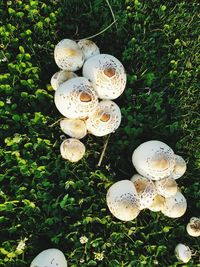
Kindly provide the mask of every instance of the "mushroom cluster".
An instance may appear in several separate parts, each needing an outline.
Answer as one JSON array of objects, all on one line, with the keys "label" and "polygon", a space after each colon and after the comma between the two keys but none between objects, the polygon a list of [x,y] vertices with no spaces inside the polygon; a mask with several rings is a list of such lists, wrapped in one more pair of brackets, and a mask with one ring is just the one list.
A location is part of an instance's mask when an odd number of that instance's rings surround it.
[{"label": "mushroom cluster", "polygon": [[[119,97],[124,91],[126,83],[126,75],[125,70],[122,64],[118,59],[111,55],[105,54],[100,54],[99,48],[93,41],[84,39],[78,42],[68,39],[64,39],[55,46],[54,57],[56,63],[60,70],[53,75],[51,79],[51,85],[55,92],[54,102],[58,110],[64,117],[60,122],[60,128],[70,138],[63,141],[60,148],[62,157],[72,162],[76,162],[84,156],[85,150],[85,146],[81,141],[75,139],[80,139],[85,137],[87,133],[97,136],[104,136],[113,132],[118,128],[121,122],[121,112],[119,106],[112,100]],[[74,71],[79,71],[82,67],[82,75],[80,78]]]},{"label": "mushroom cluster", "polygon": [[[156,212],[161,211],[166,216],[173,218],[181,217],[185,213],[187,206],[187,202],[180,190],[175,179],[179,178],[186,172],[186,163],[182,157],[174,154],[173,150],[166,144],[160,141],[153,140],[144,143],[135,149],[132,156],[132,161],[134,166],[138,173],[133,176],[130,181],[128,180],[123,180],[112,185],[108,191],[106,199],[108,207],[112,214],[119,219],[126,221],[131,220],[137,216],[141,210],[147,208],[152,211]],[[129,214],[126,216],[123,214]]]}]

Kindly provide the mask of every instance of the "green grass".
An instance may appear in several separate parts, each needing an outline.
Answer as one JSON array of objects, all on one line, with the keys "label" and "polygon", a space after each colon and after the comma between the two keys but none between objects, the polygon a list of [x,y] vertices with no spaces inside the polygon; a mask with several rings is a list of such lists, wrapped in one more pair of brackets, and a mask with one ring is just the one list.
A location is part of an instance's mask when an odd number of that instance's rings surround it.
[{"label": "green grass", "polygon": [[[94,39],[103,53],[110,53],[123,62],[128,76],[128,83],[124,93],[117,101],[122,111],[122,123],[119,129],[111,135],[101,167],[96,167],[106,138],[87,136],[83,141],[88,149],[85,158],[75,165],[62,160],[59,151],[61,131],[58,126],[47,127],[61,117],[53,102],[53,92],[49,84],[50,78],[57,69],[53,56],[54,45],[64,38],[80,39],[94,34],[104,29],[113,21],[111,13],[106,1],[95,0],[35,1],[12,1],[1,2],[0,15],[1,20],[0,33],[0,58],[1,62],[0,87],[1,98],[0,102],[2,122],[0,126],[1,155],[0,195],[0,266],[29,266],[33,258],[44,249],[54,247],[62,250],[71,266],[129,267],[156,266],[168,267],[181,265],[174,256],[174,249],[177,243],[185,243],[194,251],[194,255],[189,263],[181,266],[199,266],[199,240],[191,237],[186,233],[185,226],[191,216],[200,216],[200,193],[199,178],[200,156],[200,122],[199,111],[200,97],[198,84],[199,66],[198,14],[199,8],[198,1],[137,1],[109,0],[117,21],[110,29]],[[184,157],[188,163],[187,173],[178,181],[188,201],[187,213],[179,219],[170,219],[161,214],[143,210],[138,218],[131,222],[124,223],[112,217],[106,206],[105,197],[108,187],[116,181],[130,178],[135,172],[131,162],[132,151],[141,143],[153,139],[157,139],[165,142],[173,148],[176,153]],[[24,251],[16,251],[18,243],[25,238],[28,238]],[[96,260],[94,252],[104,253],[103,261]],[[86,245],[80,244],[80,237],[85,235],[89,239]]]}]

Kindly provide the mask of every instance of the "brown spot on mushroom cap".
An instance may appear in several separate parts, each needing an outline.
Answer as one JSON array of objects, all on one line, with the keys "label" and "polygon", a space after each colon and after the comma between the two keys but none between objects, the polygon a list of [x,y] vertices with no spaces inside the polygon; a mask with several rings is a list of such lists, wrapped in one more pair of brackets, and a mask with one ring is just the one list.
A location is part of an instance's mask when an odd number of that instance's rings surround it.
[{"label": "brown spot on mushroom cap", "polygon": [[72,57],[76,55],[77,53],[78,52],[74,49],[70,48],[65,48],[65,53],[66,51],[67,56],[71,56]]},{"label": "brown spot on mushroom cap", "polygon": [[168,160],[166,159],[162,156],[158,157],[157,157],[152,160],[152,164],[153,168],[159,169],[162,170],[168,168]]},{"label": "brown spot on mushroom cap", "polygon": [[134,183],[137,193],[138,192],[139,193],[144,191],[147,185],[146,180],[143,181],[141,180],[137,181]]},{"label": "brown spot on mushroom cap", "polygon": [[110,68],[107,68],[103,71],[106,76],[110,78],[114,76],[116,72],[117,71],[113,68],[109,67]]},{"label": "brown spot on mushroom cap", "polygon": [[80,100],[83,102],[90,102],[92,99],[90,94],[86,92],[81,92],[80,96]]},{"label": "brown spot on mushroom cap", "polygon": [[100,119],[102,122],[107,122],[110,118],[110,114],[108,113],[103,113]]}]

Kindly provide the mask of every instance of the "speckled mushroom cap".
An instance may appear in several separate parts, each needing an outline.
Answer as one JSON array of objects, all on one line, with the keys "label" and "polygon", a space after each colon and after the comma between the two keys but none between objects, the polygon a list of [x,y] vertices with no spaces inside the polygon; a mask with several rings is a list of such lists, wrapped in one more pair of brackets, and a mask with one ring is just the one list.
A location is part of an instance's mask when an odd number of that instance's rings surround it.
[{"label": "speckled mushroom cap", "polygon": [[84,118],[89,116],[95,109],[98,103],[98,98],[96,93],[90,82],[85,78],[83,77],[78,77],[69,80],[60,85],[56,91],[55,92],[55,96],[54,98],[56,106],[60,113],[64,116],[68,118]]},{"label": "speckled mushroom cap", "polygon": [[160,194],[162,196],[167,198],[173,196],[177,193],[178,189],[178,186],[176,182],[173,178],[169,177],[156,181],[155,182],[156,187],[158,194]]},{"label": "speckled mushroom cap", "polygon": [[90,58],[84,63],[83,68],[83,76],[89,79],[94,85],[94,87],[98,94],[99,98],[104,99],[115,99],[120,96],[123,92],[125,88],[126,82],[126,74],[123,66],[120,61],[113,56],[106,54],[99,54],[101,55],[97,55]]},{"label": "speckled mushroom cap", "polygon": [[61,130],[66,134],[70,136],[75,138],[80,139],[86,136],[87,132],[86,125],[84,120],[76,119],[70,119],[66,118],[62,120],[61,119],[60,124]]},{"label": "speckled mushroom cap", "polygon": [[104,100],[100,102],[99,103],[95,110],[89,117],[86,121],[86,126],[89,132],[94,135],[97,136],[103,136],[113,132],[118,128],[121,122],[121,113],[120,109],[117,104],[112,101],[108,100]]},{"label": "speckled mushroom cap", "polygon": [[191,251],[189,247],[183,244],[179,243],[176,247],[175,250],[175,254],[178,260],[182,261],[182,262],[186,263],[190,260],[192,255]]},{"label": "speckled mushroom cap", "polygon": [[56,63],[60,69],[70,71],[75,71],[79,70],[82,66],[84,61],[84,56],[81,49],[75,41],[68,39],[63,39],[55,46],[54,53],[54,58]]},{"label": "speckled mushroom cap", "polygon": [[123,221],[130,221],[137,217],[140,211],[139,212],[138,203],[138,195],[133,183],[131,181],[127,180],[122,180],[118,182],[117,182],[110,187],[107,193],[106,199],[108,207],[111,213],[117,218]]},{"label": "speckled mushroom cap", "polygon": [[30,267],[45,267],[49,266],[54,267],[67,267],[67,263],[66,259],[64,255],[60,250],[53,248],[51,248],[43,251],[36,256],[31,263]]},{"label": "speckled mushroom cap", "polygon": [[84,55],[85,60],[87,60],[89,58],[98,54],[100,54],[100,51],[98,47],[93,41],[85,39],[83,39],[79,41],[78,44],[82,51]]},{"label": "speckled mushroom cap", "polygon": [[61,155],[63,158],[72,162],[76,162],[80,160],[84,155],[85,153],[85,148],[84,144],[80,141],[74,138],[68,138],[70,139],[65,139],[62,143],[60,147],[60,151]]},{"label": "speckled mushroom cap", "polygon": [[134,184],[135,187],[138,194],[139,209],[141,210],[145,208],[146,208],[152,204],[153,200],[157,193],[156,190],[154,183],[149,179],[137,174],[135,174],[131,179],[131,180]]},{"label": "speckled mushroom cap", "polygon": [[165,200],[166,199],[162,196],[158,194],[154,197],[152,204],[149,206],[148,205],[148,209],[154,212],[158,212],[162,210],[164,206]]},{"label": "speckled mushroom cap", "polygon": [[180,156],[175,154],[175,166],[173,171],[171,175],[172,178],[177,179],[184,175],[185,172],[187,167],[186,164],[185,160]]},{"label": "speckled mushroom cap", "polygon": [[61,84],[70,79],[73,78],[77,77],[77,75],[73,72],[62,70],[57,72],[52,76],[51,81],[51,85],[54,90],[58,90],[57,89]]},{"label": "speckled mushroom cap", "polygon": [[195,237],[199,237],[200,235],[200,219],[196,217],[192,217],[190,220],[190,221],[187,225],[186,229],[188,234],[191,236]]},{"label": "speckled mushroom cap", "polygon": [[187,202],[185,198],[182,193],[178,191],[174,196],[167,198],[165,198],[165,202],[163,207],[161,211],[163,214],[171,218],[177,218],[182,216],[186,212],[187,206]]},{"label": "speckled mushroom cap", "polygon": [[145,177],[149,178],[153,180],[159,180],[169,176],[172,172],[174,168],[175,164],[174,152],[173,151],[169,146],[164,143],[160,141],[152,140],[153,141],[148,141],[143,143],[134,150],[132,157],[132,162],[138,173]]}]

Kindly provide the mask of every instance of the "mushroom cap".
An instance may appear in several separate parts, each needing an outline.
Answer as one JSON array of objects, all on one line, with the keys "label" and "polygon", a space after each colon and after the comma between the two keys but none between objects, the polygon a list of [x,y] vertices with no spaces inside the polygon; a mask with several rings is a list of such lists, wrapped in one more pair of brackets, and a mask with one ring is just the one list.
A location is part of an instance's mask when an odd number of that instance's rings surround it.
[{"label": "mushroom cap", "polygon": [[148,205],[148,209],[154,212],[157,212],[162,210],[165,202],[165,198],[162,196],[157,194],[154,198],[152,203],[149,207]]},{"label": "mushroom cap", "polygon": [[84,118],[88,116],[93,112],[96,107],[98,103],[98,98],[96,93],[90,82],[85,78],[83,77],[77,77],[67,81],[60,85],[56,91],[55,92],[55,96],[54,98],[56,106],[60,113],[64,116],[68,118]]},{"label": "mushroom cap", "polygon": [[156,181],[155,182],[156,187],[158,194],[160,194],[162,196],[167,198],[173,196],[177,193],[178,189],[178,186],[176,182],[173,178],[169,177]]},{"label": "mushroom cap", "polygon": [[136,218],[138,215],[140,211],[138,207],[138,195],[133,183],[131,181],[127,180],[122,180],[113,184],[109,189],[107,193],[106,199],[108,207],[111,213],[117,218],[123,221],[130,221]]},{"label": "mushroom cap", "polygon": [[83,39],[79,41],[78,44],[82,51],[84,55],[85,60],[87,60],[89,58],[98,54],[100,54],[100,51],[98,47],[93,41],[85,39]]},{"label": "mushroom cap", "polygon": [[175,154],[175,166],[173,171],[171,175],[172,178],[177,179],[184,175],[185,172],[187,167],[186,164],[185,160],[180,156]]},{"label": "mushroom cap", "polygon": [[73,72],[62,70],[61,70],[57,72],[52,76],[51,81],[51,85],[54,90],[58,90],[57,89],[61,84],[70,79],[73,78],[77,77],[77,75]]},{"label": "mushroom cap", "polygon": [[169,176],[172,172],[174,168],[175,163],[174,154],[173,150],[167,145],[160,141],[152,140],[143,143],[134,150],[132,157],[132,162],[138,173],[145,177],[149,178],[153,180],[159,180]]},{"label": "mushroom cap", "polygon": [[62,120],[61,119],[60,124],[61,130],[66,134],[70,136],[71,137],[75,138],[80,139],[86,136],[87,132],[85,121],[84,121],[80,119],[70,119],[66,118]]},{"label": "mushroom cap", "polygon": [[123,66],[119,60],[113,56],[106,54],[100,54],[90,58],[84,63],[83,68],[83,76],[89,79],[94,85],[94,87],[98,94],[99,98],[104,99],[115,99],[120,96],[123,92],[125,88],[126,82],[126,74]]},{"label": "mushroom cap", "polygon": [[60,150],[61,155],[63,158],[72,162],[76,162],[78,161],[84,156],[85,152],[85,148],[84,144],[80,141],[74,138],[68,138],[70,139],[66,139],[61,143]]},{"label": "mushroom cap", "polygon": [[135,187],[138,194],[138,198],[139,208],[141,210],[145,208],[146,208],[152,204],[153,200],[157,193],[156,190],[154,183],[149,179],[137,174],[135,174],[131,179],[131,180],[134,184]]},{"label": "mushroom cap", "polygon": [[191,236],[195,237],[199,237],[200,235],[200,219],[196,217],[192,217],[190,220],[190,221],[187,225],[186,229],[188,234]]},{"label": "mushroom cap", "polygon": [[30,267],[44,267],[48,266],[55,267],[67,267],[67,263],[66,259],[64,255],[60,250],[53,248],[49,249],[47,249],[43,251],[36,256],[31,263]]},{"label": "mushroom cap", "polygon": [[175,252],[177,259],[185,263],[186,263],[190,260],[192,255],[191,251],[189,247],[183,244],[180,243],[176,246],[175,251]]},{"label": "mushroom cap", "polygon": [[55,46],[54,53],[54,58],[56,63],[60,69],[70,71],[75,71],[79,70],[82,66],[84,62],[84,56],[80,48],[76,42],[72,40],[68,39],[63,39]]},{"label": "mushroom cap", "polygon": [[112,101],[108,100],[102,100],[104,101],[100,101],[93,113],[90,114],[89,117],[86,121],[86,126],[89,132],[94,135],[97,136],[103,136],[113,132],[118,128],[121,122],[121,113],[120,109],[118,105]]},{"label": "mushroom cap", "polygon": [[174,196],[167,198],[165,198],[165,202],[163,207],[161,210],[162,213],[167,216],[171,218],[177,218],[182,216],[186,212],[187,206],[187,202],[185,198],[182,193],[178,191]]}]

